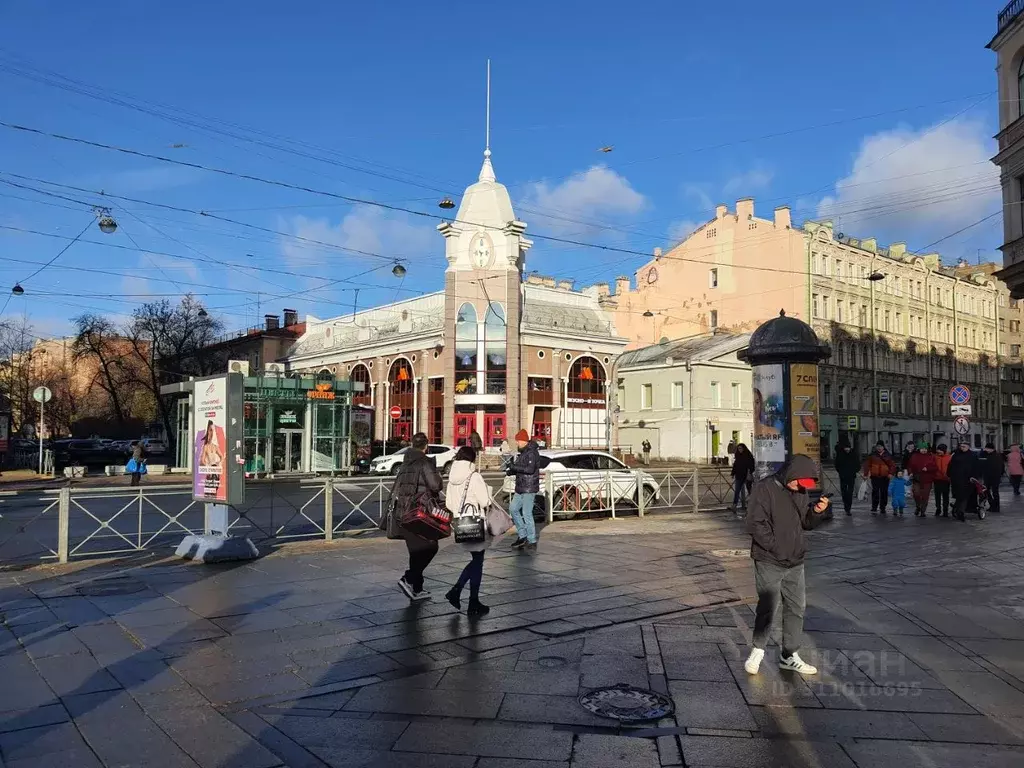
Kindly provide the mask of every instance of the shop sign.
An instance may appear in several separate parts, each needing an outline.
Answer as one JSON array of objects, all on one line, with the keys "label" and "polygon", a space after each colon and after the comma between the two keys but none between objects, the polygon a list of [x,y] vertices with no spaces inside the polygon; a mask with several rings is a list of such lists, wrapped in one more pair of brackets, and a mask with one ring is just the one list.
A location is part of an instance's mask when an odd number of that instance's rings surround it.
[{"label": "shop sign", "polygon": [[293,427],[298,426],[299,423],[297,414],[295,410],[284,410],[278,413],[278,425],[281,427]]},{"label": "shop sign", "polygon": [[335,400],[335,392],[333,391],[329,382],[320,382],[315,385],[315,389],[308,391],[307,395],[308,399],[323,400]]}]

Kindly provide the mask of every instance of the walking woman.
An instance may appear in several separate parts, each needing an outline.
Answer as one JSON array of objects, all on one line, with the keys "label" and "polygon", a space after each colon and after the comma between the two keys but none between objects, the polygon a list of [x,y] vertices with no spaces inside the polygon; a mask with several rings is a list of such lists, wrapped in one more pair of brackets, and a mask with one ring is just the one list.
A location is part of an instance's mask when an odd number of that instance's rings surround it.
[{"label": "walking woman", "polygon": [[[471,446],[461,446],[457,453],[451,467],[445,494],[445,504],[455,519],[469,512],[485,516],[492,503],[492,493],[476,467],[476,452]],[[454,586],[444,596],[457,609],[461,609],[461,595],[466,583],[470,588],[470,598],[467,610],[467,616],[482,616],[489,612],[489,607],[481,603],[479,597],[483,571],[484,556],[487,545],[486,540],[474,545],[462,545],[468,548],[471,559],[462,572]]]},{"label": "walking woman", "polygon": [[745,444],[739,443],[734,446],[734,455],[731,473],[734,483],[734,493],[732,507],[734,512],[741,506],[745,510],[747,498],[747,483],[753,476],[755,469],[755,462],[753,456]]},{"label": "walking woman", "polygon": [[132,443],[132,450],[131,457],[127,464],[126,469],[131,473],[131,486],[139,486],[141,481],[142,474],[146,472],[145,463],[145,449],[141,440]]},{"label": "walking woman", "polygon": [[1022,477],[1024,475],[1024,460],[1022,456],[1020,444],[1014,443],[1010,448],[1007,456],[1006,467],[1006,471],[1009,476],[1014,496],[1021,496],[1020,490]]}]

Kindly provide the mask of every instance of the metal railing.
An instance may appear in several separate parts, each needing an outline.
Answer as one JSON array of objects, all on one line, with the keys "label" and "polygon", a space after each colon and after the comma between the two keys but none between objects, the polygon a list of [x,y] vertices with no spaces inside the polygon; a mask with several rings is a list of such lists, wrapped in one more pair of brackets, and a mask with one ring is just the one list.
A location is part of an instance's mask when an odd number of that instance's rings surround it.
[{"label": "metal railing", "polygon": [[[0,566],[46,561],[65,563],[72,559],[174,549],[185,535],[205,532],[205,505],[193,500],[191,485],[171,485],[92,489],[67,487],[35,494],[7,494],[0,509]],[[231,508],[228,531],[267,546],[291,540],[326,540],[376,529],[390,496],[393,478],[363,478],[357,480],[333,478],[296,481],[258,481],[247,484],[245,503]],[[673,471],[573,471],[545,472],[534,514],[548,521],[585,516],[642,516],[651,514],[707,512],[729,508],[733,499],[733,484],[728,468],[712,465]],[[822,480],[823,491],[834,492],[839,488],[833,471],[827,470]],[[507,493],[497,493],[500,502],[508,503]]]},{"label": "metal railing", "polygon": [[1024,0],[1011,0],[998,15],[997,20],[997,34],[1007,27],[1024,9]]}]

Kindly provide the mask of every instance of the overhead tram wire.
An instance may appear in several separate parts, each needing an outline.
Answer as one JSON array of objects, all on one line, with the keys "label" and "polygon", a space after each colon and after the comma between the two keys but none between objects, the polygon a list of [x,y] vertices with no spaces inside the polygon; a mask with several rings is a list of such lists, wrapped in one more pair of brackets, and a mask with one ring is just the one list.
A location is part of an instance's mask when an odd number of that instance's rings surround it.
[{"label": "overhead tram wire", "polygon": [[[447,219],[436,214],[362,198],[358,198],[296,184],[194,163],[174,159],[150,153],[51,132],[1,121],[0,125],[9,129],[92,147],[145,158],[254,182],[332,198],[407,214],[436,221],[451,221],[475,227],[501,231],[502,227],[455,219]],[[646,259],[650,258],[650,252],[604,244],[589,243],[574,239],[534,233],[530,236],[535,239],[589,248],[606,252],[642,256]],[[773,273],[802,273],[796,270],[789,270],[745,264],[742,268]],[[710,264],[701,260],[693,259],[695,263]]]}]

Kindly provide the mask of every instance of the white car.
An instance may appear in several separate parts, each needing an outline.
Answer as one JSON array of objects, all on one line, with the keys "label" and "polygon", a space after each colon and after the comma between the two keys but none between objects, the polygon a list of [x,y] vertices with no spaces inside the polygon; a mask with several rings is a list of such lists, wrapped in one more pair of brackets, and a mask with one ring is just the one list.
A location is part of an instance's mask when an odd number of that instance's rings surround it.
[{"label": "white car", "polygon": [[[394,453],[375,457],[370,463],[369,474],[384,474],[397,475],[408,448],[403,448]],[[438,444],[427,444],[426,455],[434,460],[436,466],[442,472],[447,472],[456,454],[456,448]]]},{"label": "white car", "polygon": [[[546,450],[540,450],[540,455],[549,461],[541,470],[540,489],[535,506],[535,513],[544,514],[547,502],[551,504],[555,516],[572,517],[577,513],[589,509],[603,509],[609,506],[612,498],[618,503],[639,504],[638,476],[644,497],[644,504],[647,508],[660,498],[660,488],[657,480],[647,473],[635,471],[607,452],[591,450]],[[506,476],[502,490],[510,495],[514,491],[515,476]],[[548,475],[550,475],[551,498],[547,500]]]}]

